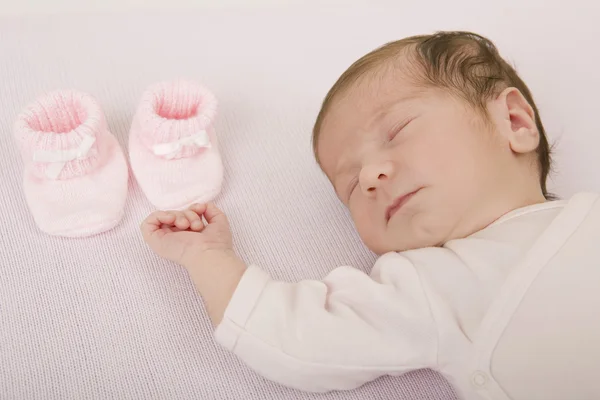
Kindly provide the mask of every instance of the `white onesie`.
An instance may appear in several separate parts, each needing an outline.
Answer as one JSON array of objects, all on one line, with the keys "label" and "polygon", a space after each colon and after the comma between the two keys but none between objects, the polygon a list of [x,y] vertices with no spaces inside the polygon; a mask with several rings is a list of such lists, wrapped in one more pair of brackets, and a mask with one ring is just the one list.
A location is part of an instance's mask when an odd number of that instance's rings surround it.
[{"label": "white onesie", "polygon": [[536,205],[513,211],[483,230],[469,237],[448,242],[441,248],[428,248],[384,255],[378,259],[369,276],[351,266],[334,269],[323,281],[304,281],[292,284],[273,280],[262,270],[253,265],[246,271],[215,333],[217,341],[266,378],[305,391],[345,390],[354,388],[384,375],[397,375],[420,368],[430,368],[441,372],[465,399],[564,400],[600,400],[600,202],[596,194],[578,194],[568,202],[558,201]]}]

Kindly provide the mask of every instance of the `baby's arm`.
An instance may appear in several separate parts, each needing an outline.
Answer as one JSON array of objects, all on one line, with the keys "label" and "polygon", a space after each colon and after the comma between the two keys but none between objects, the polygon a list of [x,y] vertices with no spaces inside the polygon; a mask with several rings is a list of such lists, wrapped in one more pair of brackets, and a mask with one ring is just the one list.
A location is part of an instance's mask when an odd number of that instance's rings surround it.
[{"label": "baby's arm", "polygon": [[218,251],[205,253],[189,262],[185,262],[184,266],[187,270],[193,283],[203,299],[204,305],[214,327],[218,326],[221,322],[225,311],[236,288],[247,268],[244,262],[232,252]]},{"label": "baby's arm", "polygon": [[345,390],[354,388],[384,375],[398,375],[416,369],[436,366],[437,348],[437,332],[418,276],[412,265],[400,255],[388,254],[380,259],[375,266],[371,277],[354,268],[348,267],[337,268],[322,281],[304,281],[292,284],[272,280],[263,270],[251,266],[243,276],[216,331],[217,341],[240,357],[247,364],[266,378],[297,389],[312,391]]},{"label": "baby's arm", "polygon": [[[322,281],[304,281],[295,284],[275,281],[255,265],[248,268],[232,249],[229,227],[225,215],[212,205],[198,205],[182,212],[156,212],[141,225],[144,238],[156,253],[185,266],[202,297],[210,317],[217,328],[215,334],[218,342],[232,351],[257,372],[269,379],[300,390],[319,391],[352,389],[384,375],[398,375],[416,369],[436,366],[437,348],[437,332],[419,277],[412,263],[396,253],[383,256],[377,262],[370,276],[352,267],[338,267]],[[197,215],[206,216],[206,226]]]}]

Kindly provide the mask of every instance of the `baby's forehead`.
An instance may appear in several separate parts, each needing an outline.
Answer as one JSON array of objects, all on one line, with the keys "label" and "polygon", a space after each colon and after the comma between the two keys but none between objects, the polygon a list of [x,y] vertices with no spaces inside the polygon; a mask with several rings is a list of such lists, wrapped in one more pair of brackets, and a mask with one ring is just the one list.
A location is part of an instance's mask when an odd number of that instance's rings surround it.
[{"label": "baby's forehead", "polygon": [[397,57],[392,60],[386,60],[357,77],[352,82],[346,82],[346,86],[329,99],[329,103],[320,125],[315,147],[316,158],[322,169],[329,175],[328,161],[333,157],[339,148],[348,143],[356,132],[367,130],[370,125],[378,121],[394,104],[416,98],[422,95],[425,90],[423,86],[418,84],[407,57]]},{"label": "baby's forehead", "polygon": [[325,136],[329,130],[338,128],[342,126],[370,125],[396,105],[402,103],[407,103],[413,100],[421,99],[428,90],[421,86],[416,85],[411,79],[404,76],[400,73],[384,73],[379,75],[365,78],[348,89],[337,98],[332,100],[330,107],[323,120],[321,128],[321,135]]}]

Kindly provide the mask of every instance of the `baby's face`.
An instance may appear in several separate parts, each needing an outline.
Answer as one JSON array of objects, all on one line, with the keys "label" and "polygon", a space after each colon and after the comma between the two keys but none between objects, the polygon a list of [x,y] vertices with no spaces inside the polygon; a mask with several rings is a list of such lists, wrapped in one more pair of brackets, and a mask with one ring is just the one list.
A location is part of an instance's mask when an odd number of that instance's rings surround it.
[{"label": "baby's face", "polygon": [[339,198],[349,209],[359,234],[367,246],[377,254],[439,245],[482,228],[478,213],[484,212],[486,201],[493,201],[495,181],[504,179],[501,169],[505,166],[507,148],[478,113],[461,101],[438,89],[418,89],[396,75],[361,83],[340,96],[331,107],[322,125],[317,150],[322,168],[331,181]]}]

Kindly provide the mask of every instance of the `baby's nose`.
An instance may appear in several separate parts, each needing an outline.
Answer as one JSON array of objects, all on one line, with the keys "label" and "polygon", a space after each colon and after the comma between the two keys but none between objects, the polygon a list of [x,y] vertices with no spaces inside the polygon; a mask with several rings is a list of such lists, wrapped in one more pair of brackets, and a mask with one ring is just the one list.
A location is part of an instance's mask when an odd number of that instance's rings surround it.
[{"label": "baby's nose", "polygon": [[393,165],[389,162],[384,162],[386,163],[373,164],[363,167],[359,178],[362,191],[369,196],[373,196],[381,186],[383,184],[390,178],[393,172]]}]

